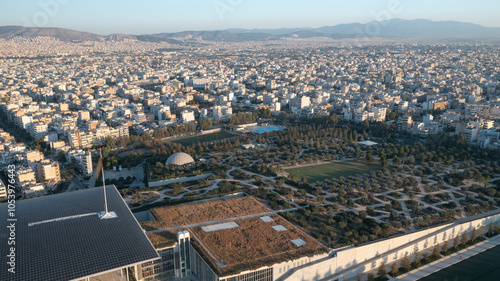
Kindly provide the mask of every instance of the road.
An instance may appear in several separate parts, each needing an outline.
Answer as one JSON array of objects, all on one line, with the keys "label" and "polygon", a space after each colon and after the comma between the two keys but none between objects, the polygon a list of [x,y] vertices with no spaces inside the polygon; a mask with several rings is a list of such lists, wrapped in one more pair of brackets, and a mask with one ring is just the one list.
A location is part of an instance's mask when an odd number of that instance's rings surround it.
[{"label": "road", "polygon": [[73,191],[75,190],[84,189],[85,187],[85,182],[82,182],[80,176],[75,175],[71,180],[71,181],[66,191],[67,192]]}]

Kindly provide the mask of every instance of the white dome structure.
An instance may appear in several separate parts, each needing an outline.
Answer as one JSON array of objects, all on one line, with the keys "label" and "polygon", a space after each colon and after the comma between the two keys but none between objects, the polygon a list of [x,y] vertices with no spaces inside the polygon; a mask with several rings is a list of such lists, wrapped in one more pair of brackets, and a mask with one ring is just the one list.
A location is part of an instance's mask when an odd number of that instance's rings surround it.
[{"label": "white dome structure", "polygon": [[195,163],[194,159],[188,154],[183,152],[179,152],[172,155],[167,159],[166,164],[167,167],[183,166],[187,166],[191,165]]}]

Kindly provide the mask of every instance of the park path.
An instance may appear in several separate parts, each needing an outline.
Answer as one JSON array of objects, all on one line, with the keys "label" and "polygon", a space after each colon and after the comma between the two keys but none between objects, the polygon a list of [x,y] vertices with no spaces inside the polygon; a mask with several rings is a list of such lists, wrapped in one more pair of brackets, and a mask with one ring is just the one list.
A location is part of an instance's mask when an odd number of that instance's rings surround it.
[{"label": "park path", "polygon": [[403,210],[403,212],[407,220],[411,221],[410,233],[415,231],[415,227],[413,223],[413,219],[411,217],[409,209],[407,208],[405,200],[400,200],[401,206]]}]

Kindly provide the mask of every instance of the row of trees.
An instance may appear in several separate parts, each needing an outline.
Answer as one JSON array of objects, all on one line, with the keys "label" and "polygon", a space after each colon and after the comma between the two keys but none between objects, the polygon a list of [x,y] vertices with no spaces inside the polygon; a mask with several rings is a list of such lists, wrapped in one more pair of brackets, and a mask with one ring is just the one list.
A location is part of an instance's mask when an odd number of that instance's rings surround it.
[{"label": "row of trees", "polygon": [[[441,258],[442,255],[449,255],[463,249],[480,241],[481,240],[475,228],[474,227],[469,236],[466,231],[460,236],[456,236],[453,240],[451,249],[449,245],[449,241],[445,241],[440,246],[439,244],[434,247],[431,254],[425,253],[414,253],[411,262],[409,257],[405,256],[399,263],[399,267],[397,261],[391,264],[391,270],[390,275],[394,277],[431,262]],[[386,278],[387,273],[385,262],[379,266],[377,273],[379,278]]]}]

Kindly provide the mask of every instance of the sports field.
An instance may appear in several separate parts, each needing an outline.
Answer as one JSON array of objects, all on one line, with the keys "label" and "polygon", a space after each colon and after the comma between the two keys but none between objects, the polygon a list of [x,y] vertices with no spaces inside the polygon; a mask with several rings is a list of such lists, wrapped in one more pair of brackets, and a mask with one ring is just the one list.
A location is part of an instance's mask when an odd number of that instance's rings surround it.
[{"label": "sports field", "polygon": [[442,270],[421,279],[420,281],[446,280],[455,281],[470,281],[474,280],[489,281],[496,281],[500,280],[500,245],[493,248]]},{"label": "sports field", "polygon": [[284,170],[287,172],[297,174],[302,177],[306,177],[309,182],[322,181],[326,179],[337,178],[341,176],[346,177],[378,170],[380,169],[380,165],[375,163],[369,163],[365,161],[346,161],[342,162],[338,162],[316,165],[293,168]]},{"label": "sports field", "polygon": [[185,146],[191,146],[199,142],[201,143],[206,142],[212,142],[216,141],[231,138],[236,136],[232,134],[225,131],[220,131],[222,132],[214,133],[186,138],[171,141],[177,143],[179,143]]}]

